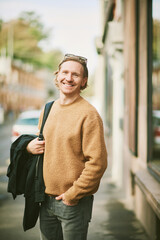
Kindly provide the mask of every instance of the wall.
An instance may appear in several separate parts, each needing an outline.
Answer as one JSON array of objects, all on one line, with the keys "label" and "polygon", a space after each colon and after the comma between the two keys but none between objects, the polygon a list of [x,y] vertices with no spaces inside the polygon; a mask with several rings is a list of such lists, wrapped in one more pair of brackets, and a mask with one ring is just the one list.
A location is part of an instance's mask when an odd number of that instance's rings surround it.
[{"label": "wall", "polygon": [[[121,186],[124,187],[127,197],[133,199],[133,205],[137,216],[143,225],[151,240],[156,240],[160,239],[160,184],[151,174],[148,169],[148,131],[149,127],[148,118],[148,101],[149,97],[148,92],[148,87],[152,77],[149,78],[148,69],[152,68],[148,55],[148,31],[149,27],[148,4],[152,4],[151,0],[129,0],[105,1],[106,5],[102,4],[103,9],[105,6],[107,11],[102,10],[102,15],[104,20],[101,41],[99,41],[98,53],[100,53],[101,66],[99,75],[103,82],[98,81],[101,86],[97,92],[97,96],[101,99],[101,104],[105,121],[108,144],[108,150],[112,167],[112,179]],[[113,3],[110,9],[111,13],[108,13],[109,6]]]},{"label": "wall", "polygon": [[[125,39],[125,88],[126,92],[125,96],[125,139],[124,160],[127,165],[125,171],[129,172],[126,180],[129,184],[126,185],[128,196],[132,193],[134,193],[134,199],[135,213],[143,225],[151,240],[159,239],[158,227],[160,229],[159,220],[159,216],[160,207],[158,202],[160,185],[150,174],[147,167],[147,138],[148,124],[147,120],[148,98],[148,78],[147,73],[148,65],[147,32],[148,25],[147,6],[148,1],[144,0],[138,1],[134,0],[128,1],[124,1],[125,25],[124,31]],[[131,182],[133,175],[136,180],[132,186]],[[136,96],[138,96],[137,107],[133,105],[136,103]],[[137,144],[137,153],[135,150],[136,145],[133,144]],[[137,89],[134,85],[138,82]],[[136,121],[137,116],[137,129],[135,125]],[[131,127],[135,130],[130,132]],[[129,140],[133,135],[132,141]],[[132,118],[136,118],[133,122]],[[135,6],[138,2],[138,7]],[[136,76],[136,69],[138,73]],[[137,131],[137,140],[136,137],[136,132]],[[137,20],[138,14],[139,18]],[[138,51],[136,51],[138,46]],[[136,88],[138,92],[135,91]],[[137,110],[137,115],[135,114]]]}]

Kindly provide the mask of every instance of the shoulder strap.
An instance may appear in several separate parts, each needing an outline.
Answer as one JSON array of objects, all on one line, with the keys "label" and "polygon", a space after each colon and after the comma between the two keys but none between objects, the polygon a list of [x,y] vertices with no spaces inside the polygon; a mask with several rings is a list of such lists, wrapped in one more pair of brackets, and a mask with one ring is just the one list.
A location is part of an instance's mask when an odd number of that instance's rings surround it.
[{"label": "shoulder strap", "polygon": [[40,140],[43,140],[43,129],[48,116],[51,108],[54,102],[55,101],[50,101],[52,102],[48,102],[45,106],[43,118],[41,127],[39,137]]}]

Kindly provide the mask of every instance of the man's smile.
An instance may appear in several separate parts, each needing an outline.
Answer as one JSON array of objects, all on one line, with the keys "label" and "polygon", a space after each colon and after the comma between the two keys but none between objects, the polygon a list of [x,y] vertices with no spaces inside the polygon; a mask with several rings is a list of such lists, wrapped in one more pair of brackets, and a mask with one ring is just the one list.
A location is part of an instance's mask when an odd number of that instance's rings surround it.
[{"label": "man's smile", "polygon": [[73,87],[75,85],[72,84],[64,83],[62,84],[68,87]]}]

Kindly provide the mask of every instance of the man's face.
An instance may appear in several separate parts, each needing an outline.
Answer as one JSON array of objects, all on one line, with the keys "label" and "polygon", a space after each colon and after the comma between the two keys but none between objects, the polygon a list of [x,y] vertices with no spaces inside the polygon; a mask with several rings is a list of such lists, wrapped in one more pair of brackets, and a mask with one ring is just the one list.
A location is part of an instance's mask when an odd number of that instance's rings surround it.
[{"label": "man's face", "polygon": [[83,76],[84,72],[83,66],[78,62],[74,61],[70,60],[72,61],[67,61],[62,64],[58,73],[57,78],[59,88],[61,93],[62,93],[65,95],[71,96],[78,95],[80,94],[80,90],[81,86],[84,86],[87,80],[87,78]]}]

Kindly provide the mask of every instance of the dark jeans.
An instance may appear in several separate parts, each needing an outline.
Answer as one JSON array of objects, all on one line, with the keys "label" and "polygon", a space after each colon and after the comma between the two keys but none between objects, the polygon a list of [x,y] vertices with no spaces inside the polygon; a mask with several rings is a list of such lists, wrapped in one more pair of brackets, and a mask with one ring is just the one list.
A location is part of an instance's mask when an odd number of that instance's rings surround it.
[{"label": "dark jeans", "polygon": [[40,212],[40,221],[41,239],[44,240],[86,240],[87,238],[88,225],[91,219],[92,211],[93,199],[93,195],[80,199],[78,204],[74,206],[68,206],[64,204],[62,200],[60,201],[55,200],[55,198],[50,196],[46,196],[46,201],[42,204]]}]

